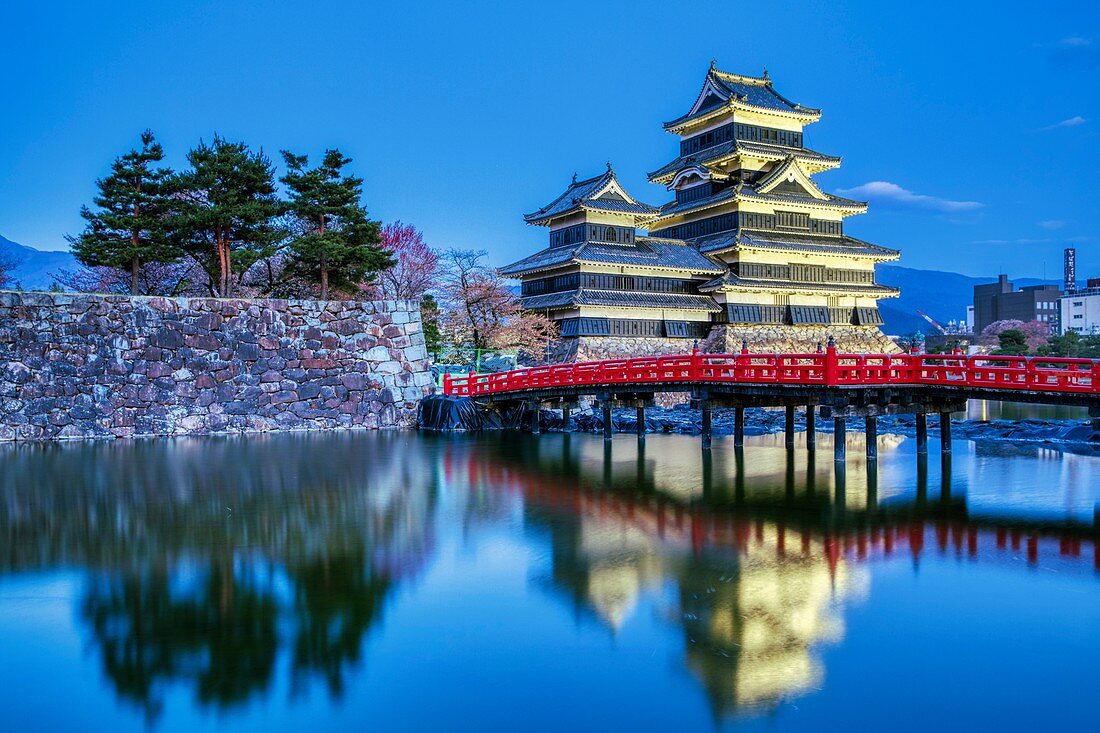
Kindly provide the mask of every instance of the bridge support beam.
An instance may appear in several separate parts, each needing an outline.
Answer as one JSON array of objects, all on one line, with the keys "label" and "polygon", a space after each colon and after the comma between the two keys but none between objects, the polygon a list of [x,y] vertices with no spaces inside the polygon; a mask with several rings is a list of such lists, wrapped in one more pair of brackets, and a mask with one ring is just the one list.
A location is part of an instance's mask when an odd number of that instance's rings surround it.
[{"label": "bridge support beam", "polygon": [[846,418],[838,416],[834,418],[834,463],[843,464],[846,459]]},{"label": "bridge support beam", "polygon": [[702,433],[701,432],[702,448],[705,450],[710,450],[712,443],[712,407],[709,399],[700,400]]},{"label": "bridge support beam", "polygon": [[562,418],[563,424],[562,428],[563,432],[572,432],[571,421],[571,410],[572,406],[571,403],[565,402],[562,405]]},{"label": "bridge support beam", "polygon": [[734,447],[743,447],[745,434],[745,407],[739,404],[735,409],[734,442]]},{"label": "bridge support beam", "polygon": [[645,402],[639,399],[636,403],[636,420],[637,422],[636,431],[638,439],[644,441],[646,436],[645,407]]},{"label": "bridge support beam", "polygon": [[530,429],[530,432],[535,435],[540,435],[540,423],[539,419],[540,415],[540,403],[536,401],[532,401],[528,403],[530,415],[528,416]]},{"label": "bridge support beam", "polygon": [[785,426],[784,443],[786,448],[793,448],[795,443],[795,405],[785,405]]},{"label": "bridge support beam", "polygon": [[816,449],[816,407],[811,404],[806,407],[806,441],[807,449],[812,451]]},{"label": "bridge support beam", "polygon": [[916,443],[918,455],[927,455],[928,434],[927,429],[927,415],[923,412],[916,413]]},{"label": "bridge support beam", "polygon": [[940,411],[941,452],[950,454],[952,450],[951,427],[951,412]]}]

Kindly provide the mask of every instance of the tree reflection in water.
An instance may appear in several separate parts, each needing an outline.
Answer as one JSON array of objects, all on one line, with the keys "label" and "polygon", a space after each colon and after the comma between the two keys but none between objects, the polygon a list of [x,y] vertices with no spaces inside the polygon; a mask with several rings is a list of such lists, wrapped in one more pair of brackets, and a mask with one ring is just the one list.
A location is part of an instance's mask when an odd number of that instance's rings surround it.
[{"label": "tree reflection in water", "polygon": [[378,436],[370,442],[342,442],[368,451],[339,451],[341,436],[304,435],[46,447],[51,459],[42,461],[41,446],[24,446],[8,452],[0,479],[6,488],[0,507],[0,530],[7,538],[0,560],[4,572],[73,565],[90,568],[80,611],[105,672],[120,698],[138,705],[152,722],[162,713],[166,692],[173,686],[191,687],[198,705],[224,709],[242,704],[272,686],[281,646],[290,652],[292,695],[304,692],[311,679],[320,679],[333,697],[344,692],[346,671],[360,664],[365,637],[380,620],[387,599],[398,584],[418,572],[430,554],[436,492],[428,463],[406,460],[394,447],[398,436]]}]

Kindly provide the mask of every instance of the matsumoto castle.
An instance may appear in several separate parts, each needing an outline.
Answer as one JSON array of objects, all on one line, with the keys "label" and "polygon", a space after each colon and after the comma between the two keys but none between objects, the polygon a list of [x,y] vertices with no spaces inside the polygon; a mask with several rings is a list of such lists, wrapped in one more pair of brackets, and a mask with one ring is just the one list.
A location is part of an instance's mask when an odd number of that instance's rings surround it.
[{"label": "matsumoto castle", "polygon": [[712,64],[694,104],[686,114],[663,125],[665,130],[680,137],[677,157],[648,174],[649,181],[665,186],[676,197],[658,208],[641,202],[623,188],[611,167],[596,177],[572,181],[562,195],[524,218],[529,224],[549,227],[549,247],[501,269],[502,274],[522,280],[522,307],[544,313],[560,325],[560,339],[550,357],[553,361],[686,352],[694,339],[709,352],[738,351],[746,339],[752,351],[811,352],[831,335],[841,350],[860,352],[896,351],[882,333],[878,299],[898,296],[898,290],[875,283],[875,263],[898,259],[899,252],[844,235],[844,218],[867,211],[867,204],[824,193],[812,179],[815,173],[839,167],[841,159],[805,148],[803,127],[820,119],[821,112],[789,101],[775,90],[766,72],[759,78],[720,71]]}]

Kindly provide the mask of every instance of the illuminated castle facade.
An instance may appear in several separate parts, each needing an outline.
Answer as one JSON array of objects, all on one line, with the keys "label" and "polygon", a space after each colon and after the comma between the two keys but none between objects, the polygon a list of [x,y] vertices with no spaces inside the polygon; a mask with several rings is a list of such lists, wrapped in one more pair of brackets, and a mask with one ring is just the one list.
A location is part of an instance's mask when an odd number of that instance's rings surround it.
[{"label": "illuminated castle facade", "polygon": [[649,174],[649,180],[672,191],[674,199],[657,208],[631,197],[610,168],[602,175],[571,183],[564,193],[524,219],[530,224],[549,227],[549,247],[501,269],[502,274],[521,279],[523,307],[545,313],[560,325],[560,339],[551,361],[665,353],[684,353],[696,339],[710,352],[737,351],[745,339],[753,351],[812,351],[831,334],[842,351],[873,352],[896,350],[880,331],[879,298],[898,296],[898,291],[875,282],[875,264],[897,259],[899,252],[845,235],[844,219],[867,211],[867,204],[826,193],[811,179],[815,174],[840,166],[840,159],[805,148],[803,127],[820,119],[820,111],[795,104],[776,92],[768,75],[752,77],[723,72],[712,66],[693,105],[685,115],[664,124],[665,130],[679,137],[679,156]]}]

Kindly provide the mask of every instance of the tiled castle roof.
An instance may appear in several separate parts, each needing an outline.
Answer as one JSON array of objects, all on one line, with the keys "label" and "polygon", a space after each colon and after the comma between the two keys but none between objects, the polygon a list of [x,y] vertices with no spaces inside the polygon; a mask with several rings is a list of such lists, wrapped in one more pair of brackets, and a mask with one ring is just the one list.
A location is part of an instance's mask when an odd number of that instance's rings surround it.
[{"label": "tiled castle roof", "polygon": [[698,239],[694,242],[701,252],[712,254],[740,247],[748,249],[762,249],[778,251],[864,256],[868,256],[886,260],[896,259],[900,253],[895,250],[868,243],[861,240],[846,236],[839,237],[833,236],[777,232],[761,230],[740,229]]},{"label": "tiled castle roof", "polygon": [[727,104],[731,99],[741,104],[759,109],[777,111],[807,117],[815,117],[820,114],[820,110],[804,107],[789,100],[775,91],[766,73],[763,77],[753,77],[724,72],[712,66],[708,71],[703,88],[708,93],[698,109],[663,124],[666,129],[674,128],[693,119],[706,116],[714,110]]},{"label": "tiled castle roof", "polygon": [[731,140],[686,156],[681,156],[648,174],[648,179],[657,183],[661,179],[670,177],[683,168],[698,164],[707,165],[738,155],[749,155],[771,160],[781,160],[793,154],[800,161],[823,166],[838,166],[841,158],[823,154],[807,148],[797,148],[767,143],[761,143],[742,140]]},{"label": "tiled castle roof", "polygon": [[542,224],[571,212],[583,209],[589,209],[646,216],[656,213],[656,208],[629,198],[612,197],[603,193],[611,184],[623,191],[609,163],[606,173],[580,181],[574,180],[566,190],[549,204],[535,212],[525,215],[524,220],[531,224]]},{"label": "tiled castle roof", "polygon": [[717,274],[725,271],[723,267],[703,255],[693,247],[679,240],[644,237],[638,237],[634,244],[612,244],[596,242],[586,242],[571,246],[554,247],[542,250],[526,258],[501,268],[500,273],[505,276],[514,277],[527,273],[559,267],[569,263],[616,264],[684,270],[701,274]]}]

